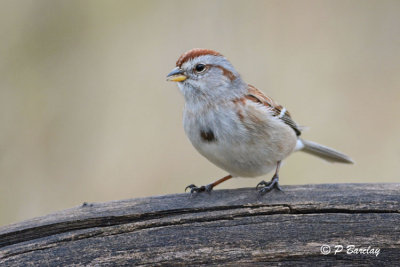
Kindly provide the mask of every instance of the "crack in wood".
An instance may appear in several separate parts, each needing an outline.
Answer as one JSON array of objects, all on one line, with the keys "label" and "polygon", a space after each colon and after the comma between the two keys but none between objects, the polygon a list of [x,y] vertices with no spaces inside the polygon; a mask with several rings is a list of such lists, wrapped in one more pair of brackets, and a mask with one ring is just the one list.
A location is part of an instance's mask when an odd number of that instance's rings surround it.
[{"label": "crack in wood", "polygon": [[[180,223],[174,223],[169,225],[174,225],[186,223],[205,222],[219,220],[225,220],[236,217],[254,216],[280,214],[309,214],[332,213],[345,213],[349,214],[364,213],[399,213],[399,210],[356,210],[331,208],[320,209],[316,208],[310,209],[302,208],[304,209],[294,208],[287,204],[266,205],[248,205],[226,206],[219,206],[211,208],[181,209],[183,210],[169,210],[156,213],[135,214],[129,215],[94,218],[90,218],[83,221],[66,222],[27,229],[18,233],[20,235],[26,235],[26,239],[20,236],[20,240],[16,238],[15,233],[6,234],[0,237],[0,248],[6,246],[39,238],[43,238],[47,236],[78,230],[88,229],[94,227],[104,227],[120,225],[134,223],[180,215],[218,211],[227,211],[241,209],[256,209],[263,208],[284,207],[288,208],[288,211],[273,211],[273,210],[261,212],[241,214],[233,214],[229,216],[223,216],[210,220],[198,218],[192,220],[188,220]],[[168,226],[168,223],[164,223],[159,226],[154,225],[153,227],[159,227]],[[137,228],[141,230],[146,228]],[[14,236],[14,240],[10,238]],[[7,242],[7,238],[11,239]]]}]

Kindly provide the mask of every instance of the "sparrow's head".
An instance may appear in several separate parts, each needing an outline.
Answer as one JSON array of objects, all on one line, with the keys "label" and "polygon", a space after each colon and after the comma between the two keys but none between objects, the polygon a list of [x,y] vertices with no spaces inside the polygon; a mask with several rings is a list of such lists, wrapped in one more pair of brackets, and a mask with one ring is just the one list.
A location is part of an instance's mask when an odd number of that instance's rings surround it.
[{"label": "sparrow's head", "polygon": [[192,49],[182,55],[181,56],[176,63],[176,67],[167,76],[167,80],[177,82],[179,87],[187,101],[191,101],[212,100],[212,101],[226,98],[227,99],[238,97],[245,90],[246,86],[238,73],[227,59],[219,53],[215,51],[206,49]]}]

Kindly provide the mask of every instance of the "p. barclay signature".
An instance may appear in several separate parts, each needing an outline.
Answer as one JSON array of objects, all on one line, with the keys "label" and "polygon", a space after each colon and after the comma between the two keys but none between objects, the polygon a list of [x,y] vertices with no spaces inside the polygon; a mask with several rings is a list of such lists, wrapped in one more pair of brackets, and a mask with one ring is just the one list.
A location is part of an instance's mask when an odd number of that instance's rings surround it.
[{"label": "p. barclay signature", "polygon": [[333,251],[331,250],[331,246],[325,244],[323,245],[322,245],[320,250],[323,255],[327,255],[331,253],[332,251],[334,255],[335,255],[339,253],[344,252],[350,255],[351,254],[359,254],[374,255],[377,257],[380,253],[380,248],[371,248],[371,246],[365,247],[357,247],[354,245],[348,245],[344,247],[343,245],[334,245],[333,247]]}]

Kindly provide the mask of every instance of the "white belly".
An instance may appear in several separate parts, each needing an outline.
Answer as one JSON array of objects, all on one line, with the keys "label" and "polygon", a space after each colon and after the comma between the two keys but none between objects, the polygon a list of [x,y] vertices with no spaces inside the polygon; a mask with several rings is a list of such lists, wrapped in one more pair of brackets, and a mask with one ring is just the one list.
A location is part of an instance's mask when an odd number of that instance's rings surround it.
[{"label": "white belly", "polygon": [[[184,127],[187,135],[194,146],[200,153],[217,166],[225,170],[234,176],[247,177],[254,177],[263,175],[275,169],[277,162],[282,160],[288,156],[295,148],[297,139],[295,132],[287,125],[275,117],[273,117],[267,108],[260,109],[257,103],[247,106],[246,110],[241,110],[242,116],[238,116],[238,112],[231,106],[222,107],[220,106],[216,109],[209,109],[201,113],[185,110],[184,117]],[[201,131],[213,133],[213,140],[204,140],[205,135],[201,136]]]}]

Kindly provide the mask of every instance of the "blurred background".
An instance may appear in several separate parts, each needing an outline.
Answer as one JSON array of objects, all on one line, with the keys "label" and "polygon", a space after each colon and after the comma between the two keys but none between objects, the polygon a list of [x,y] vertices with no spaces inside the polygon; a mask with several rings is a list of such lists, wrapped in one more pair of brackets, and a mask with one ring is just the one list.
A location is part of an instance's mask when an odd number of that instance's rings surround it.
[{"label": "blurred background", "polygon": [[[299,124],[309,126],[303,137],[333,147],[349,155],[356,161],[356,165],[330,164],[305,154],[296,153],[287,160],[281,171],[281,184],[385,182],[399,182],[400,144],[400,1],[105,1],[10,1],[0,3],[0,226],[78,205],[85,201],[96,202],[183,192],[186,185],[193,183],[200,185],[207,184],[226,174],[197,153],[185,136],[182,125],[183,99],[175,84],[165,82],[165,76],[174,66],[178,57],[187,50],[197,47],[215,49],[229,58],[245,80],[267,93],[288,109]],[[233,179],[219,188],[253,187],[266,176],[255,179]]]}]

